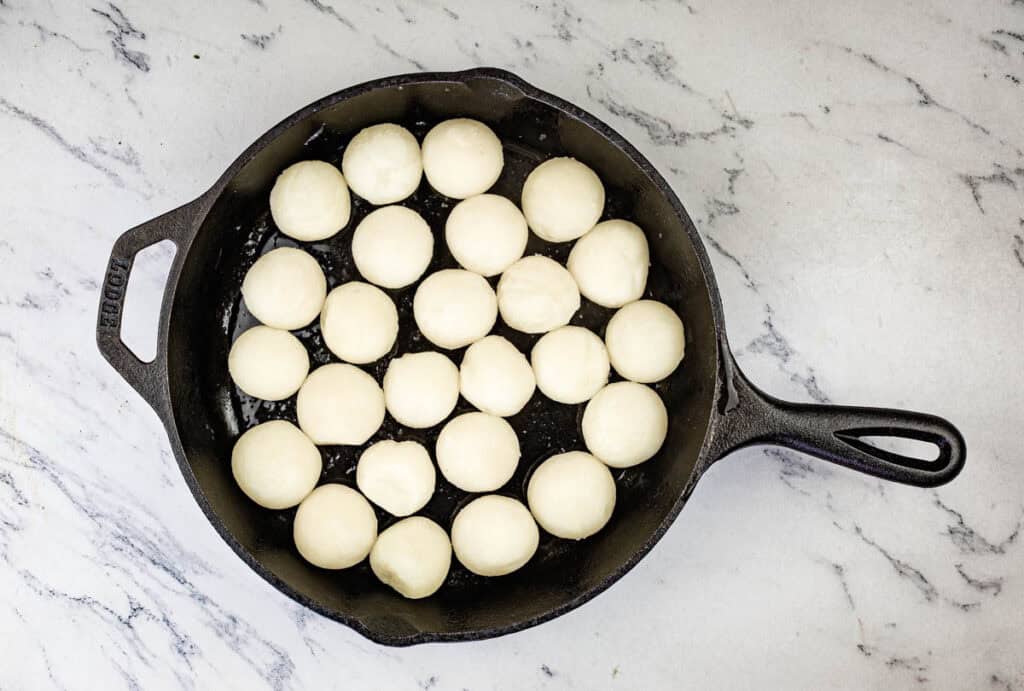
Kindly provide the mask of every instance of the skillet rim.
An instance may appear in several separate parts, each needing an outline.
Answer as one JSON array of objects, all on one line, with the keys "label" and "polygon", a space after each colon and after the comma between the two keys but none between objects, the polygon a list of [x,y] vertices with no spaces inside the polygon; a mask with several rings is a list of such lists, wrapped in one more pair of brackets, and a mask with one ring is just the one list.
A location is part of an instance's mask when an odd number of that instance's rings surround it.
[{"label": "skillet rim", "polygon": [[[723,310],[715,276],[703,242],[683,204],[665,179],[645,156],[614,129],[592,114],[555,95],[534,86],[508,70],[488,66],[463,70],[436,72],[414,72],[371,80],[345,88],[315,101],[289,115],[265,132],[240,154],[209,189],[185,207],[192,212],[168,279],[161,310],[157,358],[163,361],[164,369],[158,400],[153,406],[164,425],[182,476],[204,515],[232,551],[261,578],[294,601],[325,617],[343,624],[375,643],[395,647],[404,647],[426,643],[483,640],[518,632],[556,618],[579,607],[603,592],[636,566],[661,539],[678,516],[700,478],[716,458],[708,458],[722,419],[718,406],[724,383],[730,371],[726,360],[731,358],[725,334]],[[241,169],[271,142],[291,127],[333,105],[376,89],[431,82],[465,84],[475,79],[490,79],[514,88],[526,98],[540,102],[584,124],[624,153],[652,182],[679,218],[697,257],[708,295],[715,332],[715,381],[702,444],[687,484],[661,522],[631,556],[595,586],[541,614],[505,625],[457,632],[418,631],[406,634],[382,633],[361,618],[331,609],[297,591],[267,568],[237,540],[208,501],[191,468],[180,436],[170,386],[170,374],[166,366],[171,315],[174,308],[182,269],[189,256],[193,242],[214,204]]]}]

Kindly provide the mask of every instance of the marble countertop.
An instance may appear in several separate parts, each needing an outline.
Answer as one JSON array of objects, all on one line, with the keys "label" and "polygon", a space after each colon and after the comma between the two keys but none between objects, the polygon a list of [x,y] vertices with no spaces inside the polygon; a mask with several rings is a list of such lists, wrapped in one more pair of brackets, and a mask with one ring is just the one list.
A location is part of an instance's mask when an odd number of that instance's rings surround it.
[{"label": "marble countertop", "polygon": [[[1024,394],[1024,5],[1020,0],[823,3],[678,1],[509,3],[307,0],[234,0],[174,3],[0,1],[0,631],[2,688],[448,689],[1024,689],[1024,461],[1020,436]],[[654,552],[611,590],[563,618],[513,636],[470,644],[384,649],[290,601],[250,571],[213,532],[183,482],[158,419],[98,355],[93,336],[99,283],[112,242],[123,230],[201,194],[251,141],[290,112],[327,93],[380,75],[477,65],[503,66],[599,115],[628,137],[665,173],[701,229],[720,282],[731,341],[750,378],[781,398],[916,408],[948,417],[966,434],[970,458],[959,480],[933,491],[887,484],[792,453],[750,448],[716,464]],[[132,342],[152,350],[162,252],[142,259],[128,305]]]}]

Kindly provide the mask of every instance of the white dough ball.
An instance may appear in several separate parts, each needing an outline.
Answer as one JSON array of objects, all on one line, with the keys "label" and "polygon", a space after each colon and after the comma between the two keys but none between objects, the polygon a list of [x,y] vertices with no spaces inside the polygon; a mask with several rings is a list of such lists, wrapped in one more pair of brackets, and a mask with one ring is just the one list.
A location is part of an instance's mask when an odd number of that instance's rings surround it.
[{"label": "white dough ball", "polygon": [[497,315],[497,300],[493,289],[482,276],[468,271],[456,269],[445,269],[429,275],[418,287],[414,297],[413,309],[415,321],[423,335],[434,344],[447,349],[455,349],[469,344],[485,336],[494,325]]},{"label": "white dough ball", "polygon": [[480,412],[469,412],[454,418],[443,427],[437,440],[436,447],[437,462],[443,476],[456,487],[468,492],[490,492],[496,490],[509,481],[515,472],[520,458],[520,447],[516,433],[509,423],[500,417]]},{"label": "white dough ball", "polygon": [[643,231],[639,226],[624,220],[610,220],[598,224],[578,240],[569,255],[567,266],[576,281],[583,296],[604,307],[619,307],[641,298],[645,289],[650,261],[648,244]]},{"label": "white dough ball", "polygon": [[598,336],[586,328],[573,326],[565,326],[546,334],[535,344],[531,353],[531,360],[538,387],[545,396],[560,403],[575,404],[588,400],[607,383],[610,371],[609,357],[604,344]]},{"label": "white dough ball", "polygon": [[319,451],[309,438],[290,422],[282,420],[274,420],[254,426],[241,435],[234,445],[231,460],[232,473],[239,486],[248,497],[260,506],[271,509],[285,509],[299,504],[315,487],[322,471],[322,459]]},{"label": "white dough ball", "polygon": [[436,480],[434,466],[426,449],[416,441],[399,442],[388,440],[382,440],[372,445],[361,454],[356,471],[356,482],[359,489],[369,500],[395,516],[408,516],[425,506],[433,494]]},{"label": "white dough ball", "polygon": [[270,194],[270,209],[274,222],[282,233],[299,241],[312,242],[326,239],[334,235],[349,222],[351,206],[349,191],[342,173],[331,164],[321,161],[310,160],[296,163],[285,169],[277,178]]},{"label": "white dough ball", "polygon": [[533,369],[523,353],[502,336],[489,335],[474,343],[466,350],[460,368],[460,384],[462,396],[478,409],[496,416],[508,417],[519,413],[532,396],[536,385]]},{"label": "white dough ball", "polygon": [[355,135],[345,149],[342,162],[342,171],[353,192],[375,205],[392,204],[413,195],[419,184],[422,172],[422,164],[420,148],[416,139],[409,131],[399,125],[384,123],[365,128]]},{"label": "white dough ball", "polygon": [[367,283],[353,281],[334,288],[327,296],[320,319],[321,329],[325,344],[337,357],[350,363],[363,364],[375,361],[387,354],[395,343],[398,332],[398,315],[396,307],[390,297],[378,288]]},{"label": "white dough ball", "polygon": [[392,360],[389,365],[383,380],[384,398],[388,412],[401,424],[413,428],[428,428],[440,423],[451,413],[457,403],[459,392],[459,372],[454,363],[445,355],[435,352],[420,352],[407,354]]},{"label": "white dough ball", "polygon": [[263,324],[279,329],[292,330],[303,328],[315,319],[320,312],[326,296],[326,278],[316,259],[300,249],[283,247],[271,251],[260,257],[247,272],[243,280],[241,291],[246,307]]},{"label": "white dough ball", "polygon": [[456,261],[464,268],[488,277],[500,274],[523,255],[528,241],[528,229],[525,219],[519,209],[507,198],[493,194],[482,194],[463,200],[453,208],[448,217],[445,227],[446,242]]},{"label": "white dough ball", "polygon": [[470,571],[481,576],[501,576],[517,570],[527,563],[536,551],[539,541],[539,530],[530,512],[521,502],[508,497],[492,494],[480,497],[467,504],[455,517],[451,531],[452,546],[458,560]]},{"label": "white dough ball", "polygon": [[397,522],[381,532],[370,553],[370,565],[377,578],[407,598],[418,599],[426,597],[437,591],[444,582],[450,569],[452,549],[447,533],[436,522],[421,516],[413,516]]},{"label": "white dough ball", "polygon": [[377,518],[369,502],[357,491],[341,484],[328,484],[318,487],[303,500],[296,513],[293,526],[293,537],[297,548],[302,557],[314,565],[326,569],[341,569],[353,566],[363,560],[369,553],[377,537]]},{"label": "white dough ball", "polygon": [[607,465],[617,468],[631,467],[649,459],[657,453],[666,438],[668,426],[667,410],[659,395],[650,387],[629,381],[611,383],[597,393],[587,404],[582,419],[582,433],[588,450]]},{"label": "white dough ball", "polygon": [[481,122],[465,118],[457,118],[444,121],[432,128],[424,138],[422,147],[423,169],[429,183],[435,190],[448,197],[462,199],[485,192],[496,182],[501,173],[504,161],[501,141],[489,127]]},{"label": "white dough ball", "polygon": [[651,300],[641,300],[626,305],[615,313],[610,320],[606,329],[605,340],[612,365],[623,378],[640,383],[652,383],[664,379],[675,370],[683,358],[685,345],[683,324],[674,311],[662,303]]},{"label": "white dough ball", "polygon": [[400,206],[389,206],[372,211],[358,225],[354,233],[352,243],[353,260],[361,275],[374,284],[391,289],[403,288],[418,280],[427,268],[432,258],[434,240],[429,225],[416,211]]},{"label": "white dough ball", "polygon": [[549,159],[538,166],[528,175],[522,190],[522,208],[530,228],[542,239],[553,242],[562,242],[576,239],[594,227],[603,212],[605,200],[605,192],[602,182],[595,172],[584,164],[572,158],[564,157]]},{"label": "white dough ball", "polygon": [[380,427],[385,416],[384,394],[373,377],[353,365],[337,363],[320,366],[309,375],[298,393],[296,409],[300,428],[318,445],[363,445]]},{"label": "white dough ball", "polygon": [[616,499],[616,485],[608,467],[590,454],[582,451],[572,451],[551,457],[536,468],[530,479],[527,490],[527,498],[530,510],[541,527],[556,537],[579,540],[593,535],[606,525],[612,514]]},{"label": "white dough ball", "polygon": [[575,280],[565,267],[549,258],[537,254],[519,259],[504,272],[498,284],[497,291],[498,306],[503,320],[514,329],[528,333],[543,333],[567,324],[580,306],[580,294]]},{"label": "white dough ball", "polygon": [[243,392],[256,398],[271,401],[283,400],[298,391],[309,371],[309,357],[302,343],[290,332],[265,326],[255,326],[242,333],[230,348],[228,359],[228,370],[233,381]]}]

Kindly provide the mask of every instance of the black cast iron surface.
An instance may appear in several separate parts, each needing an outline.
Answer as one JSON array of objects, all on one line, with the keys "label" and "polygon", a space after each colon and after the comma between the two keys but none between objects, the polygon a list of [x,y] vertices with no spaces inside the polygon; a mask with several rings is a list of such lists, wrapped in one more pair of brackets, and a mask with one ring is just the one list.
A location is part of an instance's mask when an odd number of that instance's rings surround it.
[{"label": "black cast iron surface", "polygon": [[[214,527],[254,570],[289,596],[383,644],[395,645],[492,637],[534,625],[582,604],[621,577],[656,543],[680,510],[707,465],[736,448],[753,443],[783,444],[889,480],[924,486],[946,483],[961,470],[965,454],[962,436],[946,421],[930,416],[891,410],[790,404],[760,393],[736,368],[726,342],[720,304],[710,265],[693,224],[667,183],[631,145],[595,117],[500,70],[480,69],[457,73],[404,75],[356,86],[323,99],[282,122],[252,145],[200,199],[125,233],[114,245],[100,306],[96,338],[105,357],[154,408],[163,421],[185,479]],[[655,386],[671,412],[667,443],[652,461],[617,473],[618,503],[608,527],[578,544],[543,535],[538,553],[520,572],[492,580],[474,576],[456,562],[442,590],[426,600],[407,601],[376,581],[365,564],[336,573],[314,568],[299,557],[290,538],[293,512],[259,509],[240,492],[230,474],[230,449],[240,433],[256,422],[279,418],[295,420],[294,397],[278,404],[255,400],[236,390],[226,372],[227,352],[237,334],[256,323],[239,300],[243,274],[262,253],[279,246],[300,246],[321,261],[330,287],[359,278],[351,260],[351,230],[372,207],[353,195],[353,218],[346,230],[323,243],[297,243],[276,232],[269,217],[268,194],[276,175],[292,162],[313,157],[339,164],[345,144],[361,127],[382,122],[400,122],[420,138],[436,122],[454,116],[476,117],[490,125],[504,142],[506,165],[494,191],[518,202],[523,179],[538,162],[555,155],[572,155],[596,169],[609,192],[604,218],[628,218],[644,228],[651,248],[652,264],[646,295],[664,302],[681,314],[687,331],[686,357],[676,373]],[[165,238],[178,245],[163,302],[156,360],[143,364],[120,342],[120,318],[131,261],[138,251]],[[523,499],[528,472],[547,456],[582,446],[579,421],[583,407],[555,404],[538,393],[511,422],[521,438],[523,457],[517,474],[500,492]],[[404,204],[422,213],[435,234],[435,252],[429,271],[456,266],[443,240],[443,224],[454,202],[432,191],[426,183]],[[929,463],[887,452],[858,440],[865,435],[902,437],[935,443],[940,457]],[[400,336],[392,355],[431,349],[411,318],[412,287],[390,292],[400,311]],[[323,447],[323,481],[354,485],[354,464],[364,447]],[[439,477],[438,492],[422,512],[448,528],[458,507],[470,497]],[[408,431],[389,419],[368,444],[382,438],[416,439],[432,450],[439,429]],[[336,360],[314,326],[296,332],[309,351],[313,366]],[[611,312],[586,300],[573,321],[602,335]],[[564,262],[572,243],[550,244],[531,236],[527,253],[541,253]],[[538,337],[512,331],[500,322],[495,329],[527,354]],[[366,368],[380,382],[389,357]],[[378,511],[381,530],[394,520]],[[465,349],[447,352],[458,364]],[[456,413],[471,409],[461,398]]]}]

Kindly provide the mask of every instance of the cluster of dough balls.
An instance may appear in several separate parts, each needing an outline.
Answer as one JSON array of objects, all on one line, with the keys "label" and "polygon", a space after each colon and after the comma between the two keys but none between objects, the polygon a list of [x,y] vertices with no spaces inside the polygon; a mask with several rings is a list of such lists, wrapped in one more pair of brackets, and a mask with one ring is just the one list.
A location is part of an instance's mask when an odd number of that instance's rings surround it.
[{"label": "cluster of dough balls", "polygon": [[[420,143],[407,129],[391,123],[361,129],[345,148],[340,169],[324,161],[300,161],[278,176],[270,195],[271,216],[280,232],[298,242],[326,241],[350,224],[351,192],[377,207],[357,224],[350,239],[354,264],[363,279],[329,287],[317,259],[302,249],[284,246],[264,254],[249,269],[241,288],[244,305],[261,324],[242,333],[229,350],[228,371],[240,391],[270,402],[296,396],[297,425],[277,419],[247,429],[235,443],[230,466],[240,488],[252,501],[271,510],[298,507],[293,526],[295,546],[304,559],[323,569],[345,569],[368,558],[376,577],[407,598],[429,597],[444,583],[453,557],[478,576],[501,576],[523,567],[537,551],[540,527],[558,538],[581,540],[601,531],[615,510],[616,486],[611,470],[640,464],[657,454],[667,436],[667,409],[649,385],[670,376],[684,357],[684,330],[677,314],[663,303],[643,299],[650,260],[646,236],[638,225],[618,218],[601,222],[606,190],[594,170],[570,157],[553,158],[537,166],[524,181],[520,206],[489,191],[503,173],[503,145],[489,126],[462,117],[435,125]],[[521,460],[519,437],[507,418],[522,412],[537,391],[553,401],[583,407],[582,430],[586,449],[553,455],[531,470],[524,502],[498,493],[513,477]],[[440,428],[433,453],[444,480],[477,497],[458,510],[449,531],[417,513],[429,503],[438,481],[429,449],[415,441],[380,439],[361,452],[355,471],[355,487],[320,482],[323,466],[318,445],[363,446],[378,433],[387,414],[409,429]],[[398,309],[389,292],[417,284],[411,301],[415,325],[428,342],[446,351],[467,347],[458,367],[446,353],[425,350],[390,358],[381,384],[360,367],[392,356],[399,333]],[[458,267],[428,272],[434,256],[434,235],[424,218],[400,203],[415,193],[424,177],[432,189],[456,201],[445,223],[443,238]],[[318,321],[324,344],[340,361],[310,369],[310,357],[294,332]],[[603,336],[571,323],[584,299],[615,310]],[[547,242],[574,242],[566,265],[540,255],[524,256],[531,231]],[[528,357],[508,340],[491,332],[499,317],[509,328],[539,336]],[[400,520],[378,534],[376,507]],[[477,409],[450,419],[460,395]],[[623,380],[608,384],[613,369]]]},{"label": "cluster of dough balls", "polygon": [[[296,547],[305,560],[324,569],[344,569],[367,558],[380,579],[408,598],[426,597],[436,591],[447,577],[453,549],[446,531],[431,520],[415,515],[434,494],[436,474],[428,449],[414,441],[379,440],[359,457],[355,477],[357,490],[340,484],[317,485],[323,470],[318,445],[364,445],[377,433],[387,413],[407,428],[430,428],[449,417],[461,393],[459,368],[442,352],[414,352],[390,360],[382,385],[360,368],[390,355],[399,332],[398,309],[386,290],[400,290],[422,279],[434,255],[434,235],[419,213],[399,204],[417,190],[423,177],[443,195],[463,201],[448,227],[449,242],[473,271],[439,271],[420,283],[413,306],[419,328],[434,344],[451,350],[486,337],[497,319],[497,298],[483,276],[499,273],[524,254],[528,231],[522,213],[505,198],[483,194],[497,181],[503,166],[502,144],[488,126],[466,118],[439,123],[420,144],[408,130],[392,123],[362,129],[345,147],[340,170],[325,161],[302,161],[289,166],[277,178],[270,195],[271,216],[282,234],[302,243],[328,240],[348,225],[351,213],[350,191],[378,208],[362,218],[351,235],[353,261],[363,280],[329,287],[317,260],[303,249],[282,246],[257,259],[244,278],[241,295],[248,310],[261,324],[239,335],[228,354],[228,370],[238,389],[255,398],[276,402],[295,395],[298,425],[275,419],[243,432],[232,452],[232,471],[242,491],[257,504],[274,510],[298,506],[293,528]],[[443,467],[465,484],[496,489],[511,477],[519,461],[518,439],[508,422],[480,414],[485,420],[463,415],[446,436]],[[318,319],[323,343],[340,361],[313,369],[304,345],[291,331],[306,328]],[[476,468],[473,455],[496,441],[501,449],[489,469]],[[402,519],[378,535],[374,506]],[[494,237],[483,242],[476,230],[481,223],[494,225]],[[534,387],[530,370],[527,399]]]}]

